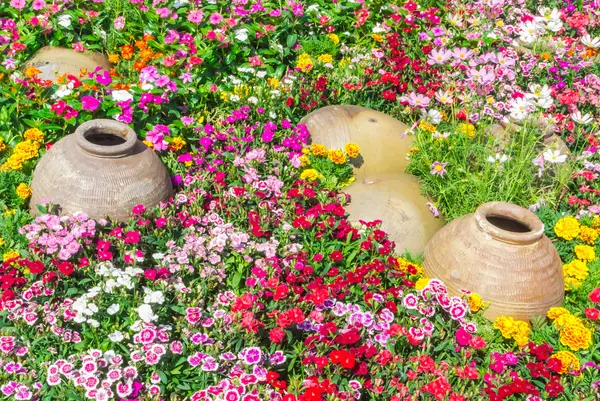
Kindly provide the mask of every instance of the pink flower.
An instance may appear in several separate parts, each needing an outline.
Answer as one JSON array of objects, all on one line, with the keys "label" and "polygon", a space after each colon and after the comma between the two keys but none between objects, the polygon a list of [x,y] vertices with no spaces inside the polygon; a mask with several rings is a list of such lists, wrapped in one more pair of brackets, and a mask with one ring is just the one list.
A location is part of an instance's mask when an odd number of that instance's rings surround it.
[{"label": "pink flower", "polygon": [[81,99],[82,105],[82,109],[91,111],[95,111],[98,107],[100,102],[99,101],[99,100],[92,96],[82,96]]},{"label": "pink flower", "polygon": [[11,0],[10,4],[11,6],[20,10],[21,10],[24,8],[26,4],[26,0]]},{"label": "pink flower", "polygon": [[46,6],[46,4],[44,0],[34,0],[34,3],[33,1],[32,6],[35,11],[39,11],[40,10]]},{"label": "pink flower", "polygon": [[446,163],[440,163],[439,161],[435,161],[430,167],[431,169],[430,174],[433,175],[438,174],[441,178],[446,172],[445,166],[447,165],[447,161]]},{"label": "pink flower", "polygon": [[209,18],[209,22],[214,25],[216,25],[220,23],[221,22],[223,18],[221,14],[215,12],[211,14]]},{"label": "pink flower", "polygon": [[189,13],[187,18],[188,20],[189,21],[196,24],[200,24],[202,22],[204,15],[204,13],[200,10],[195,10]]},{"label": "pink flower", "polygon": [[125,17],[123,16],[118,16],[114,21],[114,28],[117,30],[122,30],[125,26]]},{"label": "pink flower", "polygon": [[470,333],[469,333],[462,327],[456,331],[456,339],[459,345],[463,346],[467,346],[470,342],[472,337]]},{"label": "pink flower", "polygon": [[83,42],[79,41],[79,42],[72,44],[72,47],[74,51],[79,52],[83,52],[87,51],[87,50],[84,45]]},{"label": "pink flower", "polygon": [[249,62],[251,67],[260,66],[264,65],[264,64],[260,59],[260,57],[261,56],[257,55],[253,57],[249,57]]}]

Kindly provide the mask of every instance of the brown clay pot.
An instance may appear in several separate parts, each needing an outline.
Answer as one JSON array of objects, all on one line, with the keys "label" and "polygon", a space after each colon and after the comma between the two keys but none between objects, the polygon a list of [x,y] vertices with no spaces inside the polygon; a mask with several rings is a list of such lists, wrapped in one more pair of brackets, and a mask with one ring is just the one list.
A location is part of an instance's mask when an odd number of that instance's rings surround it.
[{"label": "brown clay pot", "polygon": [[492,320],[502,315],[522,320],[529,320],[534,316],[544,316],[549,308],[561,304],[564,296],[564,282],[561,259],[551,242],[544,234],[544,226],[538,217],[528,210],[512,204],[501,202],[491,202],[481,205],[474,213],[463,216],[449,223],[434,236],[425,249],[423,266],[426,276],[443,280],[453,295],[459,295],[461,290],[468,290],[476,293],[492,304],[483,315]]},{"label": "brown clay pot", "polygon": [[382,220],[382,229],[388,233],[390,240],[396,243],[396,251],[400,254],[407,250],[414,254],[421,253],[429,241],[438,230],[444,226],[443,218],[435,218],[427,205],[428,200],[421,195],[417,178],[411,175],[400,173],[390,174],[380,174],[370,178],[359,179],[344,191],[351,196],[350,203],[346,208],[350,222]]},{"label": "brown clay pot", "polygon": [[94,219],[109,217],[116,220],[125,220],[135,205],[142,204],[149,208],[154,206],[172,196],[173,190],[169,174],[167,170],[155,153],[138,139],[136,134],[129,126],[113,120],[99,119],[86,122],[79,126],[74,133],[63,138],[52,146],[41,159],[36,168],[33,175],[30,209],[33,215],[39,213],[36,206],[43,200],[50,201],[57,206],[59,214],[71,214],[81,210]]},{"label": "brown clay pot", "polygon": [[312,142],[325,145],[328,149],[342,149],[346,143],[351,142],[358,144],[361,150],[361,155],[353,162],[357,178],[374,176],[380,173],[387,173],[392,172],[399,173],[403,172],[408,163],[406,156],[411,147],[413,137],[405,134],[410,127],[397,120],[385,114],[364,107],[347,105],[337,105],[324,107],[310,113],[299,122],[306,125],[311,135]]},{"label": "brown clay pot", "polygon": [[41,71],[37,77],[43,80],[50,80],[56,82],[59,77],[65,74],[73,75],[79,77],[83,68],[88,72],[93,72],[99,65],[106,70],[110,70],[111,65],[106,57],[100,53],[86,52],[88,53],[77,52],[68,48],[52,47],[48,46],[39,50],[32,59],[27,62],[26,66],[32,66]]}]

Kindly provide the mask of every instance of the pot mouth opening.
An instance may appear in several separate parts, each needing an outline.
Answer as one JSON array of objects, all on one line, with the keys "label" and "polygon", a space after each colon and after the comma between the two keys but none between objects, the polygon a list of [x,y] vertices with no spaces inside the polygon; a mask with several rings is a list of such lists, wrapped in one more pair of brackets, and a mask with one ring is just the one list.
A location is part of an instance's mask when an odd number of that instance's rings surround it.
[{"label": "pot mouth opening", "polygon": [[113,130],[108,129],[104,128],[91,128],[83,134],[84,138],[89,142],[95,145],[108,147],[120,145],[125,143],[126,139],[121,136],[122,134]]},{"label": "pot mouth opening", "polygon": [[509,232],[518,233],[527,233],[531,232],[531,228],[525,223],[515,219],[505,216],[501,216],[492,214],[484,216],[489,223],[498,228]]},{"label": "pot mouth opening", "polygon": [[138,141],[135,133],[128,125],[112,120],[102,119],[88,121],[79,126],[75,131],[75,135],[77,143],[82,150],[87,153],[102,158],[120,158],[132,154]]},{"label": "pot mouth opening", "polygon": [[489,202],[478,207],[475,213],[475,218],[478,228],[486,234],[499,241],[516,245],[527,245],[535,243],[542,239],[544,232],[544,225],[538,217],[530,211],[517,205],[503,202]]}]

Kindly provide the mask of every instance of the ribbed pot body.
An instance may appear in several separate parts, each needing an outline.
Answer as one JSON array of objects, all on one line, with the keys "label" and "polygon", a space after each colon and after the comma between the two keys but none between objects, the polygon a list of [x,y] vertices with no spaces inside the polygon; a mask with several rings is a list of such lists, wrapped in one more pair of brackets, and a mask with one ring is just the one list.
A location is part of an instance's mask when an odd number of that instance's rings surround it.
[{"label": "ribbed pot body", "polygon": [[41,71],[37,76],[43,80],[48,80],[56,82],[58,78],[63,75],[68,74],[79,77],[83,68],[88,72],[92,72],[99,66],[108,71],[111,67],[111,65],[106,57],[99,53],[87,52],[77,52],[71,49],[56,47],[44,47],[37,52],[32,59],[27,62],[26,66],[32,66]]},{"label": "ribbed pot body", "polygon": [[[134,132],[126,125],[110,120],[93,120],[85,123],[87,129],[78,128],[77,132],[61,139],[42,157],[33,174],[30,208],[33,215],[39,213],[35,204],[41,204],[42,200],[48,200],[58,207],[60,214],[71,214],[81,210],[94,219],[109,217],[118,220],[126,220],[131,210],[135,205],[142,204],[149,208],[154,206],[172,196],[173,192],[171,181],[167,169],[153,151],[137,139]],[[104,132],[108,126],[111,135],[99,138],[105,142],[99,145],[97,140],[90,139],[97,143],[86,143],[85,132]],[[122,138],[117,145],[106,145],[106,139],[111,140],[110,136],[119,132]],[[115,155],[113,149],[121,149]],[[83,149],[81,143],[90,149]]]},{"label": "ribbed pot body", "polygon": [[549,308],[561,304],[564,296],[564,279],[561,260],[550,240],[543,233],[543,225],[535,215],[523,208],[500,202],[492,202],[481,206],[476,213],[465,215],[451,222],[441,229],[431,240],[425,249],[423,265],[426,277],[443,279],[452,295],[460,295],[462,289],[477,293],[486,301],[492,302],[485,314],[491,320],[503,315],[522,320],[529,320],[534,316],[544,316]]},{"label": "ribbed pot body", "polygon": [[368,179],[358,179],[344,191],[351,196],[350,203],[346,208],[349,214],[349,218],[351,222],[382,220],[382,230],[388,233],[390,240],[396,242],[396,250],[399,255],[407,250],[414,254],[421,253],[429,241],[438,230],[444,226],[443,218],[435,218],[427,205],[427,199],[421,196],[417,178],[411,175],[399,173],[393,173],[376,175]]},{"label": "ribbed pot body", "polygon": [[381,173],[403,172],[408,164],[406,157],[412,143],[412,136],[406,135],[409,127],[399,121],[385,114],[364,107],[347,105],[336,105],[323,107],[305,116],[300,122],[306,125],[311,135],[312,142],[325,145],[328,149],[342,149],[345,144],[351,142],[358,144],[361,150],[360,157],[353,161],[356,176],[360,178],[369,178]]}]

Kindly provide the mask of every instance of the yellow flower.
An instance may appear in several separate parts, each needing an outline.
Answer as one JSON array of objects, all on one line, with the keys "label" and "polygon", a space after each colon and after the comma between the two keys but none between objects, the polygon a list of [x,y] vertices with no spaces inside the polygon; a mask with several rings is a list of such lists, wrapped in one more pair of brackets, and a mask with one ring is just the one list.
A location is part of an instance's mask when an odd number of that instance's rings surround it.
[{"label": "yellow flower", "polygon": [[571,240],[575,238],[579,235],[580,231],[580,225],[579,221],[575,218],[571,216],[569,216],[559,219],[555,225],[554,230],[557,236],[567,240]]},{"label": "yellow flower", "polygon": [[247,97],[249,94],[249,87],[246,85],[242,85],[238,86],[235,86],[234,89],[234,94],[239,96],[242,97]]},{"label": "yellow flower", "polygon": [[344,147],[344,151],[348,154],[350,158],[356,158],[360,153],[360,148],[357,144],[353,143],[347,143]]},{"label": "yellow flower", "polygon": [[465,123],[458,124],[457,131],[460,133],[470,138],[473,138],[475,134],[475,129],[474,125]]},{"label": "yellow flower", "polygon": [[424,121],[426,120],[421,120],[419,124],[419,128],[432,133],[437,131],[436,127],[432,124],[431,123]]},{"label": "yellow flower", "polygon": [[22,167],[22,163],[27,161],[39,155],[40,142],[35,141],[27,140],[17,144],[14,149],[13,153],[5,162],[0,168],[1,171],[20,170]]},{"label": "yellow flower", "polygon": [[186,142],[180,137],[174,137],[172,141],[169,144],[170,149],[174,151],[178,151],[182,149],[186,144]]},{"label": "yellow flower", "polygon": [[482,298],[477,294],[475,293],[471,293],[468,298],[469,307],[472,312],[476,312],[481,309],[484,305]]},{"label": "yellow flower", "polygon": [[6,144],[4,142],[3,138],[0,137],[0,152],[6,149]]},{"label": "yellow flower", "polygon": [[590,245],[594,245],[595,242],[599,235],[597,231],[592,228],[585,226],[581,226],[580,229],[580,235],[579,237],[581,241],[585,242]]},{"label": "yellow flower", "polygon": [[221,92],[220,97],[224,102],[227,102],[229,98],[229,96],[227,92]]},{"label": "yellow flower", "polygon": [[340,183],[340,185],[344,188],[348,186],[354,182],[355,182],[355,176],[351,177],[347,180]]},{"label": "yellow flower", "polygon": [[280,86],[280,82],[279,79],[275,78],[268,78],[267,81],[270,86],[274,89],[276,89]]},{"label": "yellow flower", "polygon": [[340,42],[339,36],[333,33],[330,33],[328,36],[331,41],[336,45]]},{"label": "yellow flower", "polygon": [[313,69],[313,64],[314,64],[311,58],[307,53],[302,53],[298,58],[297,62],[296,69],[300,69],[303,72],[307,72]]},{"label": "yellow flower", "polygon": [[27,139],[35,141],[42,142],[44,138],[44,135],[42,131],[36,128],[30,128],[24,132],[24,138]]},{"label": "yellow flower", "polygon": [[20,256],[20,254],[16,251],[12,250],[3,254],[3,261],[5,262],[11,259],[13,259]]},{"label": "yellow flower", "polygon": [[151,149],[154,149],[154,144],[152,142],[144,140],[145,141],[142,141],[145,145]]},{"label": "yellow flower", "polygon": [[339,164],[344,164],[346,161],[346,155],[340,150],[330,150],[329,153],[329,159],[333,161],[334,163]]},{"label": "yellow flower", "polygon": [[320,144],[312,144],[310,148],[314,156],[327,156],[327,149],[324,145]]},{"label": "yellow flower", "polygon": [[583,323],[580,318],[577,317],[568,313],[569,314],[564,314],[558,317],[553,323],[553,324],[557,329],[562,330],[564,327],[572,325],[582,325]]},{"label": "yellow flower", "polygon": [[514,339],[517,344],[521,347],[527,344],[529,340],[529,334],[531,329],[528,323],[524,321],[515,320],[511,317],[499,316],[494,322],[493,327],[499,330],[504,338],[510,338]]},{"label": "yellow flower", "polygon": [[305,155],[311,154],[310,153],[310,149],[308,148],[304,148],[300,151]]},{"label": "yellow flower", "polygon": [[580,259],[586,262],[590,262],[596,260],[596,257],[594,248],[590,246],[586,245],[576,245],[574,249],[576,255],[578,259]]},{"label": "yellow flower", "polygon": [[[408,273],[412,275],[423,275],[423,271],[422,266],[415,264],[404,258],[397,258],[398,265],[398,269],[406,273]],[[409,268],[411,265],[414,270],[414,271],[409,272]]]},{"label": "yellow flower", "polygon": [[308,158],[304,155],[302,156],[300,156],[299,159],[301,163],[301,167],[302,165],[303,167],[310,164],[310,162]]},{"label": "yellow flower", "polygon": [[322,177],[323,176],[319,174],[317,170],[313,169],[307,169],[302,172],[300,176],[301,179],[307,181],[314,181]]},{"label": "yellow flower", "polygon": [[421,277],[416,281],[415,286],[414,288],[417,290],[421,290],[427,286],[430,280],[430,279],[425,277]]},{"label": "yellow flower", "polygon": [[589,275],[589,270],[585,262],[580,260],[575,260],[571,262],[563,265],[563,272],[565,279],[565,290],[569,290],[571,289],[578,288],[581,281],[585,279]]},{"label": "yellow flower", "polygon": [[375,41],[379,42],[383,42],[383,36],[379,34],[372,34],[371,36]]},{"label": "yellow flower", "polygon": [[562,369],[557,373],[563,374],[567,374],[571,372],[580,370],[580,363],[577,357],[572,353],[568,351],[559,351],[550,357],[555,358],[561,361]]},{"label": "yellow flower", "polygon": [[3,246],[5,243],[4,239],[1,237],[0,238],[0,246]]},{"label": "yellow flower", "polygon": [[583,324],[572,324],[564,326],[560,332],[560,342],[574,351],[588,349],[592,342],[592,335],[591,331],[586,328]]},{"label": "yellow flower", "polygon": [[417,147],[413,147],[409,150],[408,155],[409,157],[418,152],[419,152],[419,148]]},{"label": "yellow flower", "polygon": [[32,66],[30,66],[25,69],[25,73],[24,71],[26,77],[31,79],[32,78],[36,75],[42,72],[38,69]]},{"label": "yellow flower", "polygon": [[547,315],[548,318],[553,320],[563,315],[570,315],[570,313],[566,308],[560,307],[553,307],[548,310]]},{"label": "yellow flower", "polygon": [[319,61],[323,63],[330,63],[333,61],[333,57],[329,54],[323,54],[318,57],[318,61]]},{"label": "yellow flower", "polygon": [[118,62],[120,57],[119,56],[118,54],[110,54],[108,58],[108,61],[113,64]]},{"label": "yellow flower", "polygon": [[16,191],[17,195],[22,199],[26,199],[30,197],[32,193],[32,191],[30,187],[26,184],[22,183],[17,186]]}]

